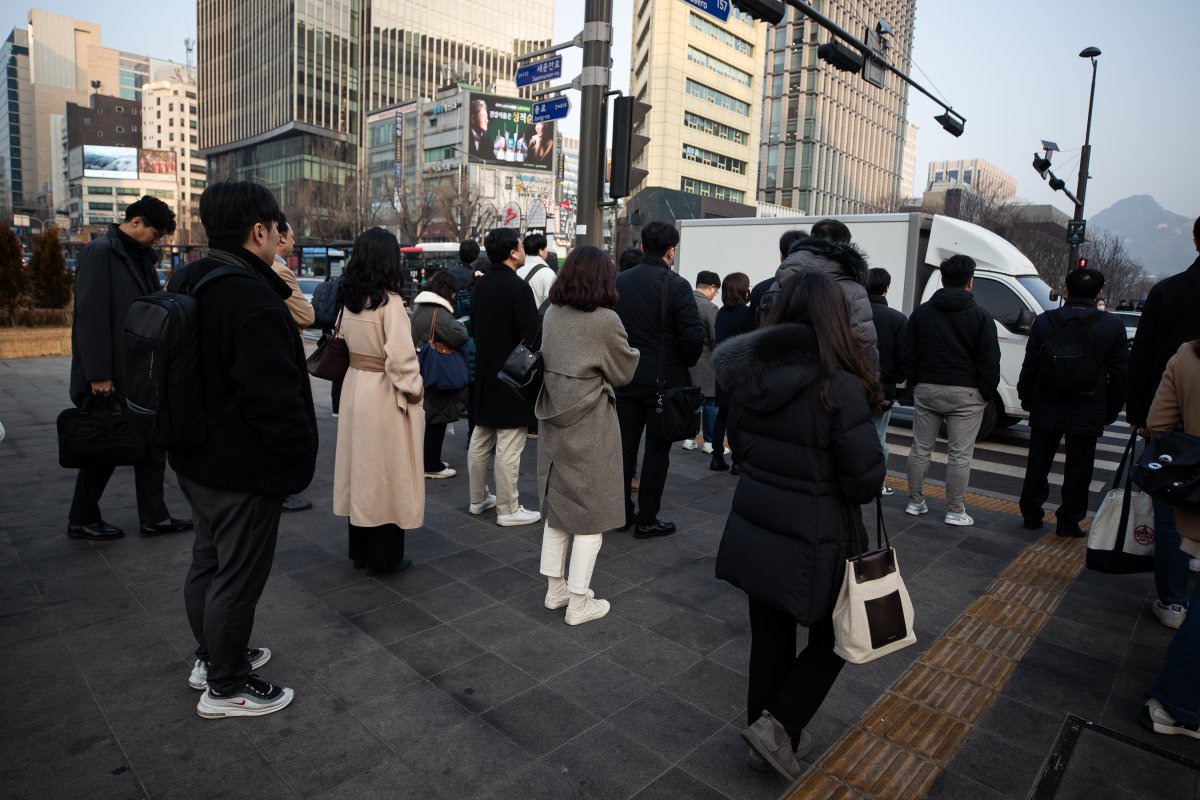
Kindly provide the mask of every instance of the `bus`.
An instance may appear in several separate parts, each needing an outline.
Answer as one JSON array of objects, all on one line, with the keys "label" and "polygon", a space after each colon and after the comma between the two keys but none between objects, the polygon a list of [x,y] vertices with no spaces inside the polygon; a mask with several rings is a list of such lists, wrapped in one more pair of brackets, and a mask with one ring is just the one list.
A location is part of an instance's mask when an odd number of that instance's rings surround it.
[{"label": "bus", "polygon": [[400,248],[406,274],[404,294],[406,299],[410,301],[424,286],[427,280],[436,270],[447,269],[458,264],[459,243],[450,242],[428,242]]}]

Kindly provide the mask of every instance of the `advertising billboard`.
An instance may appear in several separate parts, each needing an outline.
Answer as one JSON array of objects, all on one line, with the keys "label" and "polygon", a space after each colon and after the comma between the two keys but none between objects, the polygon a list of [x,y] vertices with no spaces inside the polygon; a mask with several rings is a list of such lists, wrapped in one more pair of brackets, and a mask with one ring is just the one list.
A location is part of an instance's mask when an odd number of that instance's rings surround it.
[{"label": "advertising billboard", "polygon": [[555,164],[555,127],[553,122],[532,123],[532,101],[523,99],[471,92],[467,109],[466,144],[465,150],[470,154],[472,163],[482,163],[499,166],[518,165],[531,170],[552,170]]},{"label": "advertising billboard", "polygon": [[176,154],[172,151],[143,149],[139,151],[138,168],[141,176],[172,174],[176,174]]},{"label": "advertising billboard", "polygon": [[83,176],[88,177],[137,180],[138,176],[138,148],[85,145],[83,149]]}]

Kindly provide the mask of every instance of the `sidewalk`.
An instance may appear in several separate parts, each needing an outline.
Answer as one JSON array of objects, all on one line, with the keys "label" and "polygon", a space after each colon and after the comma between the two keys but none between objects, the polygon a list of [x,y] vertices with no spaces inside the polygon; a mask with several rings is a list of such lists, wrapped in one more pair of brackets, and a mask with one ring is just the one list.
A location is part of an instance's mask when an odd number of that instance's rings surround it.
[{"label": "sidewalk", "polygon": [[[352,569],[345,555],[345,523],[329,513],[336,420],[330,418],[327,383],[315,382],[322,447],[308,512],[284,515],[274,570],[259,608],[253,643],[275,654],[262,675],[297,690],[293,705],[272,716],[207,722],[194,714],[198,695],[186,683],[194,646],[183,610],[182,581],[190,556],[190,535],[89,544],[65,537],[66,513],[75,474],[56,466],[55,416],[67,403],[68,358],[0,361],[0,417],[9,435],[0,445],[0,734],[0,796],[7,798],[579,798],[769,799],[790,794],[783,778],[746,769],[742,739],[748,636],[744,594],[713,577],[714,558],[736,480],[707,470],[707,457],[674,449],[662,516],[680,525],[675,537],[643,541],[618,532],[606,535],[593,588],[614,606],[608,618],[573,629],[540,604],[545,585],[537,572],[541,526],[503,528],[466,512],[465,422],[447,440],[445,456],[461,475],[428,483],[426,526],[409,534],[410,571],[373,580]],[[1171,636],[1151,614],[1152,578],[1078,573],[1084,546],[1023,530],[1004,510],[972,505],[975,528],[943,526],[935,499],[927,517],[907,517],[900,493],[885,501],[885,516],[915,605],[919,645],[870,665],[847,666],[811,727],[815,747],[807,797],[1067,798],[1200,798],[1200,741],[1151,735],[1136,724],[1141,699]],[[1002,633],[1028,633],[1023,649],[986,662],[964,662],[966,631],[989,623]],[[117,471],[103,503],[106,520],[135,532],[137,523],[131,470]],[[535,505],[536,441],[529,441],[523,461],[522,500]],[[903,724],[886,730],[876,711],[916,691]],[[169,472],[167,503],[178,516],[189,512]]]}]

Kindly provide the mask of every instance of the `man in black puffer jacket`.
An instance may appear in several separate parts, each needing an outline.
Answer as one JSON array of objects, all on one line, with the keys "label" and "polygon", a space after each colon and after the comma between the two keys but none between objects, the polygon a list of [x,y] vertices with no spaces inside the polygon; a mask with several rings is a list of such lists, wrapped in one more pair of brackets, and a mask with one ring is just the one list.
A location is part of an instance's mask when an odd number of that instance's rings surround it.
[{"label": "man in black puffer jacket", "polygon": [[197,449],[171,452],[169,458],[195,514],[195,541],[183,595],[196,644],[196,663],[189,685],[204,691],[196,710],[201,717],[255,716],[275,712],[290,703],[294,691],[261,680],[251,672],[271,656],[265,648],[247,649],[256,607],[272,568],[283,497],[305,490],[314,475],[318,436],[303,346],[284,301],[291,291],[270,267],[278,241],[279,206],[267,188],[248,182],[212,183],[200,197],[200,214],[210,246],[210,255],[175,273],[168,286],[173,292],[195,284],[216,268],[233,265],[246,273],[217,278],[198,295],[201,381],[206,413],[194,423],[209,433]]},{"label": "man in black puffer jacket", "polygon": [[908,514],[917,515],[928,513],[922,488],[940,427],[944,421],[948,432],[948,460],[946,474],[947,510],[945,524],[967,526],[974,524],[964,505],[975,441],[987,404],[993,402],[1000,380],[1000,353],[995,322],[989,313],[976,303],[972,294],[975,261],[966,255],[954,255],[942,263],[940,269],[943,287],[912,313],[902,338],[901,361],[904,374],[915,385],[913,441],[908,461]]},{"label": "man in black puffer jacket", "polygon": [[[1027,469],[1019,502],[1026,529],[1042,528],[1043,507],[1049,495],[1048,476],[1060,441],[1066,437],[1066,454],[1061,503],[1055,515],[1058,536],[1085,536],[1078,523],[1086,517],[1097,441],[1105,426],[1116,420],[1124,403],[1128,346],[1123,322],[1116,315],[1097,310],[1097,298],[1104,284],[1104,276],[1096,269],[1074,269],[1066,275],[1066,303],[1062,308],[1041,314],[1032,327],[1018,385],[1018,392],[1024,409],[1030,412],[1031,431]],[[1095,373],[1094,385],[1086,392],[1065,392],[1054,386],[1054,375],[1048,375],[1042,365],[1044,346],[1051,344],[1054,329],[1063,330],[1067,325],[1083,327],[1082,333],[1090,342]]]}]

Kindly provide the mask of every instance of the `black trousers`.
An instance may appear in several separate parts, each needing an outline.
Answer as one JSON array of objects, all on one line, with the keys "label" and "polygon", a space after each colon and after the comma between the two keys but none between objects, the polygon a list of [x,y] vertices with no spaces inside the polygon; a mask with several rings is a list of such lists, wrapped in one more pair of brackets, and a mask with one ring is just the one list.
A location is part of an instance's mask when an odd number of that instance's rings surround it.
[{"label": "black trousers", "polygon": [[444,467],[442,459],[442,451],[447,428],[447,423],[427,423],[425,427],[424,440],[424,471],[429,472],[440,472]]},{"label": "black trousers", "polygon": [[732,408],[728,406],[719,407],[713,429],[713,455],[723,457],[724,447],[724,442],[728,434],[732,463],[738,463],[739,454],[734,433],[727,427]]},{"label": "black trousers", "polygon": [[635,472],[638,451],[644,430],[646,442],[642,466],[639,476],[638,508],[636,518],[637,524],[652,524],[658,516],[667,473],[672,442],[654,437],[647,426],[655,412],[655,390],[651,387],[627,387],[623,396],[618,397],[616,404],[622,443],[626,518],[635,518],[630,483]]},{"label": "black trousers", "polygon": [[1068,434],[1033,427],[1030,436],[1027,467],[1019,503],[1023,518],[1027,521],[1040,521],[1043,517],[1043,505],[1049,496],[1050,487],[1048,479],[1060,442],[1065,438],[1066,446],[1063,485],[1061,491],[1062,501],[1056,513],[1058,529],[1075,530],[1087,515],[1097,440],[1097,436]]},{"label": "black trousers", "polygon": [[[147,445],[141,460],[134,465],[136,495],[140,524],[160,523],[168,519],[169,513],[164,498],[165,451]],[[81,468],[78,472],[69,518],[70,523],[87,524],[101,521],[99,502],[114,471],[114,467],[98,468]]]},{"label": "black trousers", "polygon": [[765,709],[785,727],[795,746],[801,733],[809,723],[830,691],[845,662],[833,652],[834,638],[832,618],[828,617],[808,627],[808,643],[802,653],[796,654],[797,620],[788,613],[749,597],[749,612],[752,636],[747,705],[747,724],[753,724]]},{"label": "black trousers", "polygon": [[192,563],[185,582],[184,593],[188,619],[197,643],[196,658],[209,662],[208,683],[215,692],[223,694],[239,691],[250,673],[250,664],[246,654],[253,626],[256,607],[270,573],[274,557],[283,497],[276,495],[260,495],[210,488],[180,475],[180,485],[192,506],[195,529]]},{"label": "black trousers", "polygon": [[404,558],[405,546],[405,531],[397,525],[389,524],[376,527],[364,527],[354,525],[348,522],[348,554],[356,568],[364,567],[376,571],[387,571],[394,570]]}]

